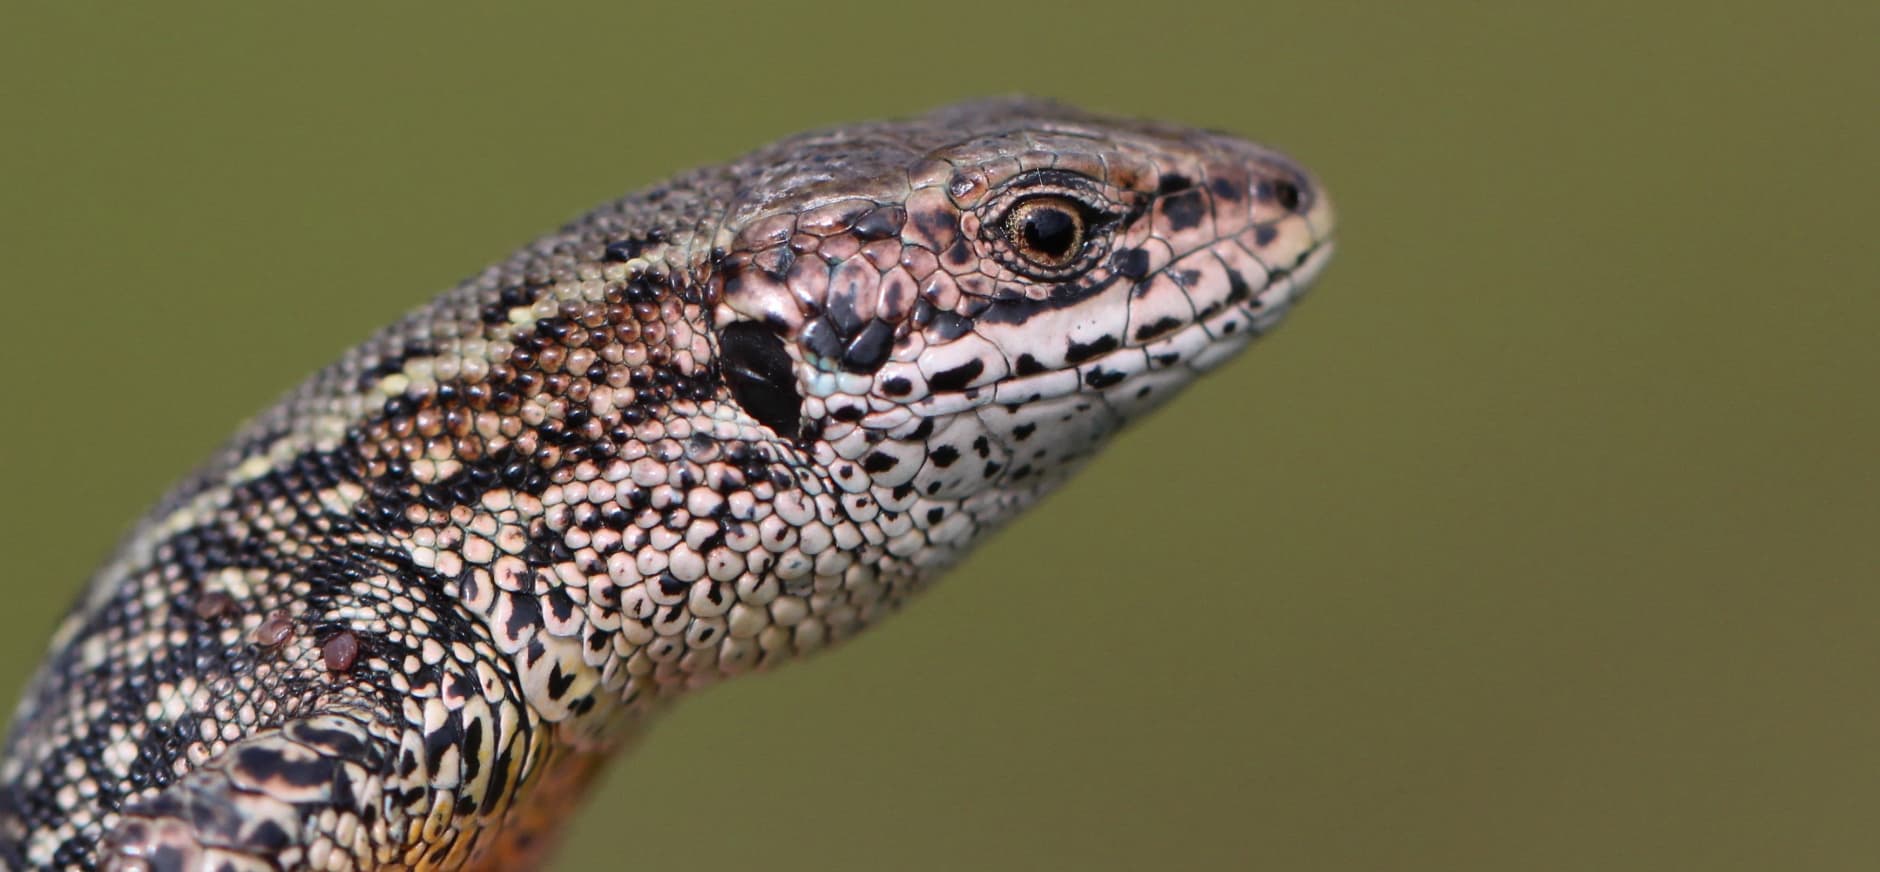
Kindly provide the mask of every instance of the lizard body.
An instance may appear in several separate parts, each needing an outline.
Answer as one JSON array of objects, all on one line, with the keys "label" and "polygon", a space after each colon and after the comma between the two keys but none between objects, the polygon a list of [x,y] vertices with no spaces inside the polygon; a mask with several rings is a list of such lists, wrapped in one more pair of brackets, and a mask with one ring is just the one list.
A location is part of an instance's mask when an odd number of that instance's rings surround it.
[{"label": "lizard body", "polygon": [[918,118],[804,134],[599,207],[378,333],[253,421],[138,525],[63,622],[16,715],[0,769],[0,859],[13,869],[518,869],[536,864],[583,785],[635,726],[683,691],[819,650],[873,623],[1069,474],[1113,433],[1275,324],[1331,254],[1331,207],[1315,180],[1279,153],[1221,134],[1097,116],[1034,100],[965,103]]}]

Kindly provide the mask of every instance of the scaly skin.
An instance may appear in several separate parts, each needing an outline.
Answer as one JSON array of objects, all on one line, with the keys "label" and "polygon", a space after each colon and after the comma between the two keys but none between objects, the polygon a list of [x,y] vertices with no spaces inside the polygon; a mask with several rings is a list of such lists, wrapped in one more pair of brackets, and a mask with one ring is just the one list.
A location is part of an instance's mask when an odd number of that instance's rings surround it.
[{"label": "scaly skin", "polygon": [[258,418],[139,525],[66,618],[16,716],[0,773],[0,856],[12,869],[514,869],[532,866],[607,753],[680,692],[825,648],[890,612],[999,525],[1061,482],[1114,432],[1274,325],[1330,256],[1331,209],[1318,183],[1278,153],[1224,135],[1095,116],[1053,104],[1008,99],[959,105],[908,122],[865,124],[787,139],[726,166],[692,172],[589,213],[380,332]]}]

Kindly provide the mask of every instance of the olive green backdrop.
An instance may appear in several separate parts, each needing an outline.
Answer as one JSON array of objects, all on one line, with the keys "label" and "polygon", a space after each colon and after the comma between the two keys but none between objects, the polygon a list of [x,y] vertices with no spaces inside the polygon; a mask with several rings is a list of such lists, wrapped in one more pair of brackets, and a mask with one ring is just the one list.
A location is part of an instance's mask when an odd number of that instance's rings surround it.
[{"label": "olive green backdrop", "polygon": [[373,328],[593,203],[804,127],[915,111],[966,96],[1019,90],[1241,132],[1283,146],[1321,173],[1342,211],[1341,254],[1306,305],[1270,340],[1131,433],[1073,486],[1000,537],[905,614],[834,655],[691,699],[609,774],[562,855],[562,869],[1869,869],[1880,865],[1880,427],[1876,236],[1880,234],[1880,13],[1801,2],[1467,4],[1207,3],[966,4],[946,0],[841,6],[512,8],[437,4],[295,8],[9,3],[0,15],[0,224],[4,427],[0,429],[0,692],[9,707],[57,616],[121,529],[246,416]]}]

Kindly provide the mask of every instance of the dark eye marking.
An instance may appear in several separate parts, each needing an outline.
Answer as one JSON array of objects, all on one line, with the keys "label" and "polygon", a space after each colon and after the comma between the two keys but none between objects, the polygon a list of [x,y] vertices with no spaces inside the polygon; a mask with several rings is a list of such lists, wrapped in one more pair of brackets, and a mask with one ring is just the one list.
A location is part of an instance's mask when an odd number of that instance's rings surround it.
[{"label": "dark eye marking", "polygon": [[802,399],[798,391],[793,362],[787,353],[783,338],[773,327],[759,322],[743,321],[728,325],[720,331],[719,365],[725,382],[737,403],[754,418],[782,437],[795,438],[800,432]]}]

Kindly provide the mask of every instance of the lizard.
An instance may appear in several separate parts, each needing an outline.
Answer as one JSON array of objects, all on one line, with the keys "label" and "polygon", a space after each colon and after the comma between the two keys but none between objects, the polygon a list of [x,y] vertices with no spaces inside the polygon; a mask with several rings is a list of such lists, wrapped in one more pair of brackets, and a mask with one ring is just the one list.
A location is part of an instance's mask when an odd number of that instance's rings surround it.
[{"label": "lizard", "polygon": [[609,755],[683,692],[828,648],[888,615],[1002,524],[1062,483],[1114,434],[1277,325],[1333,252],[1333,207],[1316,178],[1280,152],[1224,133],[1095,114],[1041,99],[997,98],[789,137],[721,166],[693,170],[590,211],[378,332],[254,419],[134,527],[62,621],[14,716],[0,766],[0,857],[10,869],[205,870],[436,870],[533,868],[546,860],[561,822]]}]

